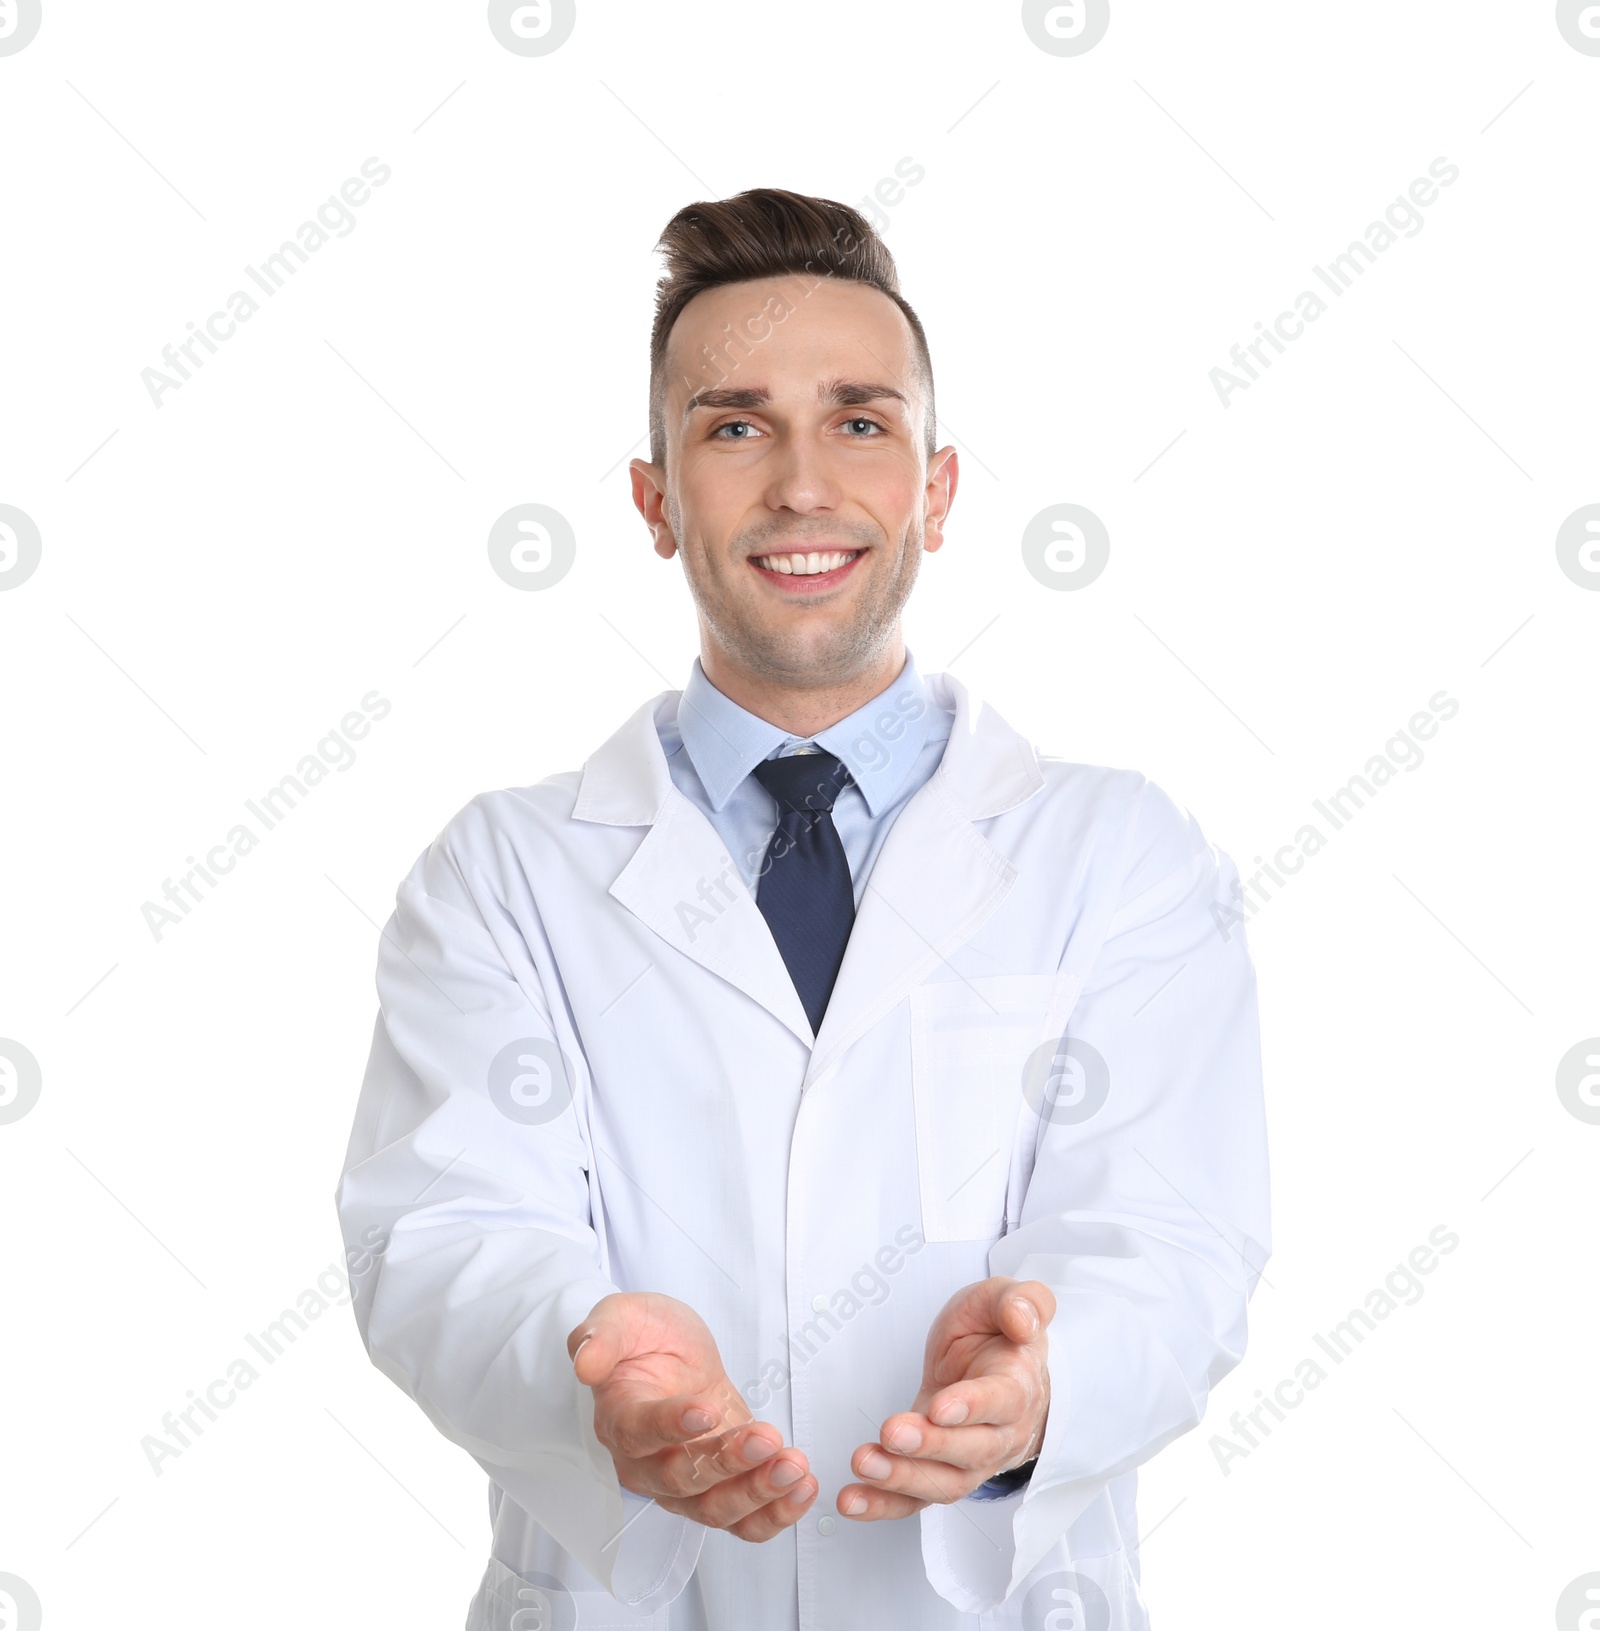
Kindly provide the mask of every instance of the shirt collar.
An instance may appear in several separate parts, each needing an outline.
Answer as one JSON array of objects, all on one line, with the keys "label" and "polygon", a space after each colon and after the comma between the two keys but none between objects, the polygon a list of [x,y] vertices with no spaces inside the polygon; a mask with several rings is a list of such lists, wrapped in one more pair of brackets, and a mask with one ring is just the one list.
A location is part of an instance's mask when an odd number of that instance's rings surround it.
[{"label": "shirt collar", "polygon": [[697,656],[680,698],[678,716],[680,735],[714,809],[720,811],[756,764],[796,745],[814,745],[835,754],[849,769],[874,818],[882,814],[899,791],[928,738],[932,720],[932,707],[908,647],[900,674],[889,686],[856,711],[810,738],[797,737],[740,706],[711,684]]}]

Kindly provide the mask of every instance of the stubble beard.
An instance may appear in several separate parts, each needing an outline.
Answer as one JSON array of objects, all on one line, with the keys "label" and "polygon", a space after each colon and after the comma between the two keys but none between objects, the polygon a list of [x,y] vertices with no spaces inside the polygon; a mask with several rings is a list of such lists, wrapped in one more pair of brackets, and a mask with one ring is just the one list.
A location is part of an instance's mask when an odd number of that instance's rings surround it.
[{"label": "stubble beard", "polygon": [[[822,689],[851,683],[879,663],[896,634],[899,617],[915,583],[922,553],[923,528],[918,523],[898,545],[897,559],[887,580],[859,596],[843,623],[828,622],[825,614],[783,630],[761,622],[753,601],[730,592],[726,574],[702,574],[682,551],[685,573],[700,616],[718,645],[744,669],[786,689]],[[725,559],[726,573],[748,572],[743,552]],[[873,545],[873,555],[886,546]]]}]

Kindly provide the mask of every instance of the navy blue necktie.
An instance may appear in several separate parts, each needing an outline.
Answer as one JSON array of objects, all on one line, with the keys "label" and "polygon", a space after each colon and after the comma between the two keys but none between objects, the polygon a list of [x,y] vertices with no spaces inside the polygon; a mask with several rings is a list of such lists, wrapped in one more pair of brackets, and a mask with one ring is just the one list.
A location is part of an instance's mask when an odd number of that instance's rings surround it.
[{"label": "navy blue necktie", "polygon": [[836,797],[853,782],[849,771],[835,755],[819,750],[769,759],[755,766],[752,774],[778,802],[778,823],[763,861],[757,888],[757,905],[770,927],[814,1032],[818,1032],[849,940],[855,908],[848,861],[831,815]]}]

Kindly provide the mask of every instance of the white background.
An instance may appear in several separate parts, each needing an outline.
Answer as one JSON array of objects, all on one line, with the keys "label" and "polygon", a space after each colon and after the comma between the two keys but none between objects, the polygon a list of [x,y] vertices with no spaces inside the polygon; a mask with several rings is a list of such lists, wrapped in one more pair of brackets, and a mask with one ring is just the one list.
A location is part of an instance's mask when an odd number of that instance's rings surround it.
[{"label": "white background", "polygon": [[[1197,1428],[1143,1472],[1144,1582],[1156,1627],[1547,1625],[1568,1582],[1600,1567],[1594,1225],[1600,1130],[1562,1107],[1556,1062],[1599,1028],[1594,663],[1600,599],[1561,573],[1554,538],[1563,518],[1597,499],[1594,159],[1600,64],[1562,39],[1551,5],[1117,1],[1103,42],[1074,58],[1036,48],[1011,4],[580,4],[572,38],[544,58],[504,50],[477,4],[45,4],[38,38],[0,62],[0,495],[39,526],[42,564],[0,602],[0,1030],[37,1056],[43,1096],[0,1134],[0,1568],[31,1583],[50,1625],[459,1625],[488,1551],[484,1476],[366,1361],[347,1307],[332,1309],[158,1477],[140,1445],[341,1255],[332,1198],[372,1029],[377,931],[412,860],[473,793],[575,767],[645,697],[682,684],[697,644],[680,565],[658,560],[629,498],[626,458],[643,454],[655,236],[684,203],[771,184],[857,204],[906,157],[925,170],[882,229],[932,343],[942,427],[963,468],[947,548],[923,567],[906,638],[925,672],[948,667],[1050,752],[1150,774],[1250,873],[1443,689],[1460,710],[1248,927],[1261,985],[1276,1250],[1252,1307],[1251,1349]],[[156,941],[140,911],[375,688],[390,715],[203,903]],[[154,405],[140,377],[373,155],[393,177],[189,382]],[[1257,1450],[1221,1471],[1211,1442],[1441,1223],[1461,1245]],[[576,566],[547,592],[517,592],[488,568],[489,525],[524,501],[556,507],[577,531]],[[1019,550],[1028,519],[1062,501],[1090,507],[1110,529],[1110,566],[1076,593],[1036,583]],[[1461,176],[1340,300],[1312,278],[1440,156]],[[1254,385],[1221,404],[1207,374],[1309,287],[1331,307]]]}]

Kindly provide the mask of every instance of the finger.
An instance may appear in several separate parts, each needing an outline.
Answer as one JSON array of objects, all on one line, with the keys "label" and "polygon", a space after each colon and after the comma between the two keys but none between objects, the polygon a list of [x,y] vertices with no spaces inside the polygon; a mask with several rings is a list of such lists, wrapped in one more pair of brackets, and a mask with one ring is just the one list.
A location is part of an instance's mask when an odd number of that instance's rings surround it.
[{"label": "finger", "polygon": [[1036,1280],[1014,1282],[1003,1289],[997,1299],[997,1329],[1015,1343],[1025,1344],[1039,1337],[1054,1317],[1056,1310],[1055,1298],[1049,1287]]},{"label": "finger", "polygon": [[962,1356],[967,1349],[997,1335],[1018,1345],[1029,1343],[1041,1335],[1055,1311],[1055,1297],[1041,1281],[1017,1281],[1007,1276],[997,1276],[963,1287],[948,1300],[930,1327],[924,1353],[924,1383],[952,1379],[967,1368]]},{"label": "finger", "polygon": [[787,1500],[798,1487],[810,1485],[814,1494],[817,1480],[809,1475],[808,1461],[803,1452],[790,1448],[753,1469],[719,1483],[712,1488],[684,1503],[683,1512],[708,1528],[731,1528],[770,1504]]},{"label": "finger", "polygon": [[973,1470],[928,1460],[909,1458],[887,1452],[880,1444],[860,1446],[851,1459],[852,1471],[859,1480],[874,1488],[913,1497],[924,1503],[947,1504],[963,1497],[983,1481]]},{"label": "finger", "polygon": [[867,1522],[907,1517],[931,1504],[927,1500],[862,1484],[848,1484],[840,1490],[836,1504],[840,1514],[859,1522]]},{"label": "finger", "polygon": [[748,1516],[729,1526],[729,1532],[746,1541],[758,1543],[768,1540],[796,1522],[810,1509],[820,1490],[815,1478],[808,1475],[782,1497],[769,1503]]},{"label": "finger", "polygon": [[781,1434],[769,1424],[757,1423],[745,1428],[736,1428],[719,1435],[706,1435],[681,1445],[669,1447],[630,1468],[631,1481],[644,1486],[637,1493],[689,1497],[727,1479],[741,1477],[783,1449]]},{"label": "finger", "polygon": [[[942,1430],[921,1417],[903,1416],[892,1418],[880,1438],[890,1460],[926,1461],[967,1471],[989,1471],[1003,1463],[1022,1447],[1020,1424],[1014,1421],[1001,1425],[974,1425]],[[867,1476],[864,1465],[859,1471]]]},{"label": "finger", "polygon": [[664,1450],[705,1436],[724,1424],[717,1399],[707,1394],[679,1395],[667,1398],[644,1398],[626,1395],[597,1397],[594,1425],[597,1438],[616,1455],[632,1460],[642,1460]]},{"label": "finger", "polygon": [[730,1476],[745,1473],[755,1466],[764,1462],[784,1448],[782,1435],[777,1428],[768,1423],[754,1422],[730,1432],[716,1458],[718,1465],[726,1470]]},{"label": "finger", "polygon": [[[999,1370],[988,1375],[968,1378],[939,1390],[929,1401],[923,1418],[910,1413],[902,1417],[891,1417],[885,1424],[885,1432],[903,1422],[921,1426],[924,1420],[930,1429],[970,1427],[980,1425],[1003,1425],[1022,1420],[1038,1387],[1010,1370]],[[886,1435],[883,1441],[888,1448],[899,1448]]]}]

